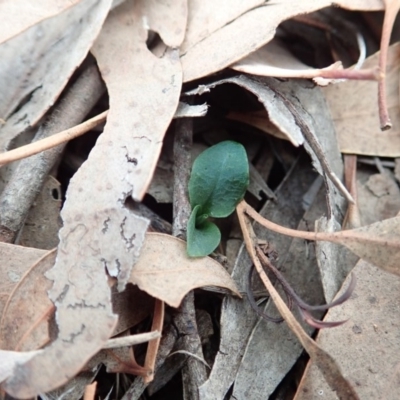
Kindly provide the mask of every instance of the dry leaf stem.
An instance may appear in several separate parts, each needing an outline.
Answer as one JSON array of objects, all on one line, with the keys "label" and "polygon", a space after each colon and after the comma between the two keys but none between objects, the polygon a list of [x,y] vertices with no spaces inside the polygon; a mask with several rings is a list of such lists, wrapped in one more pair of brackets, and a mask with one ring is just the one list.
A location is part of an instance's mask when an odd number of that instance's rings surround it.
[{"label": "dry leaf stem", "polygon": [[[190,175],[191,165],[191,155],[190,151],[192,144],[193,121],[189,118],[176,120],[176,126],[173,151],[174,155],[174,179],[173,212],[174,216],[173,225],[173,235],[182,239],[186,239],[186,230],[187,222],[190,216],[191,208],[188,197],[188,183]],[[194,292],[192,291],[185,296],[177,313],[174,317],[174,323],[178,330],[182,336],[182,349],[189,353],[197,356],[197,358],[204,359],[201,343],[197,327],[194,299]],[[207,378],[206,366],[194,357],[189,357],[187,363],[183,369],[183,380],[184,398],[194,400],[199,399],[199,394],[198,390],[199,386],[205,382]]]},{"label": "dry leaf stem", "polygon": [[[21,161],[11,176],[0,197],[0,241],[13,242],[22,226],[33,203],[50,171],[60,156],[66,144],[63,144]],[[96,66],[91,66],[86,69],[63,97],[57,108],[53,111],[47,122],[41,126],[35,136],[34,141],[42,139],[56,133],[74,126],[81,122],[101,97],[105,89]]]},{"label": "dry leaf stem", "polygon": [[257,240],[250,222],[246,215],[247,211],[245,202],[241,202],[237,207],[237,212],[247,250],[259,274],[261,279],[269,293],[272,300],[292,331],[297,337],[309,355],[312,361],[316,363],[329,385],[336,393],[340,400],[353,400],[360,399],[348,381],[343,376],[335,360],[321,348],[317,344],[314,340],[310,338],[293,315],[272,284],[264,270],[256,253]]}]

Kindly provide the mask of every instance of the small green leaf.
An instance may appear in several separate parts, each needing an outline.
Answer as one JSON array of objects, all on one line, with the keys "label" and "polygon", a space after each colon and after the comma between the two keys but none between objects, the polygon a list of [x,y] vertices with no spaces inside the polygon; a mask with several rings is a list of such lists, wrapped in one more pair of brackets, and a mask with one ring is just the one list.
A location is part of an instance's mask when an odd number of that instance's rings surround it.
[{"label": "small green leaf", "polygon": [[213,223],[206,220],[196,227],[196,220],[197,214],[201,207],[198,205],[193,209],[188,222],[187,231],[187,252],[190,257],[203,257],[212,253],[218,245],[221,239],[221,234],[217,226]]},{"label": "small green leaf", "polygon": [[246,152],[244,148],[241,144],[231,141],[224,141],[207,149],[197,157],[193,165],[191,176],[189,182],[189,196],[191,205],[193,210],[197,206],[201,206],[201,214],[207,214],[211,216],[220,218],[228,216],[234,211],[236,206],[243,197],[249,183],[249,167]]}]

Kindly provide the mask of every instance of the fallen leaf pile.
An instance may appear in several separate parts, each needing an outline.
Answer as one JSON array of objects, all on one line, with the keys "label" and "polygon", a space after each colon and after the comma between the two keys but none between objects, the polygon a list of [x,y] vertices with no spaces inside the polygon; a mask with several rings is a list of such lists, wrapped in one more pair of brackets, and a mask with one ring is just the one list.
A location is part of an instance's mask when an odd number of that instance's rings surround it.
[{"label": "fallen leaf pile", "polygon": [[[116,399],[167,398],[203,400],[243,399],[398,399],[400,373],[398,332],[400,269],[400,62],[398,0],[362,0],[313,1],[107,0],[40,1],[5,0],[1,3],[0,46],[0,390],[0,398],[40,399]],[[218,207],[229,208],[229,212],[211,213],[206,206],[196,222],[201,227],[203,217],[221,233],[221,242],[209,257],[188,257],[185,239],[191,208],[188,185],[192,163],[206,148],[224,141],[239,142],[246,178],[233,205],[219,197]],[[216,168],[229,168],[228,158],[212,155],[216,159],[204,158]],[[240,179],[230,169],[229,182]],[[196,176],[201,194],[203,176]],[[245,199],[239,203],[250,175]],[[191,247],[199,247],[190,232]]]}]

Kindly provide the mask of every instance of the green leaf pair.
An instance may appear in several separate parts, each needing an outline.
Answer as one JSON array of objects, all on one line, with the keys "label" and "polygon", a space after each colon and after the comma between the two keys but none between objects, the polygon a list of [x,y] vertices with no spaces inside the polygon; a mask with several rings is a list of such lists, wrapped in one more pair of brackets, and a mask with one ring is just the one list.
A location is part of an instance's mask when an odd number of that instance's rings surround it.
[{"label": "green leaf pair", "polygon": [[200,154],[194,162],[189,183],[189,197],[192,209],[187,228],[187,252],[190,257],[201,257],[209,255],[216,249],[221,239],[221,234],[218,227],[207,218],[221,218],[229,216],[243,197],[249,184],[249,166],[245,149],[241,144],[231,141],[225,141],[211,147]]}]

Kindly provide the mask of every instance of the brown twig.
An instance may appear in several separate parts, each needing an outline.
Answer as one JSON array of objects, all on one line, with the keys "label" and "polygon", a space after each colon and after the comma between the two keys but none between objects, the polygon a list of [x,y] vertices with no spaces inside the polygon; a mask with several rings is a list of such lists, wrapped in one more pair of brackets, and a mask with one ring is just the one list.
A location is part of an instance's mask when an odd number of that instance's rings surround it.
[{"label": "brown twig", "polygon": [[[21,160],[18,166],[11,176],[0,197],[0,241],[10,242],[14,241],[25,220],[31,206],[42,187],[47,176],[64,149],[65,145],[60,145],[49,150],[26,159]],[[34,142],[76,125],[81,122],[98,101],[105,89],[96,66],[90,66],[81,75],[65,95],[46,123],[41,126],[35,136]]]},{"label": "brown twig", "polygon": [[[176,121],[176,126],[174,144],[174,185],[173,208],[174,213],[173,228],[173,234],[182,239],[186,239],[186,228],[191,209],[188,197],[188,184],[191,166],[191,158],[190,151],[192,144],[192,138],[193,122],[189,118]],[[198,333],[194,302],[194,292],[192,291],[186,295],[174,317],[174,323],[182,337],[182,346],[185,351],[195,355],[201,359],[204,359],[201,345],[201,341]],[[189,357],[187,363],[183,369],[184,398],[194,400],[199,398],[198,387],[207,380],[206,366],[194,357]]]}]

